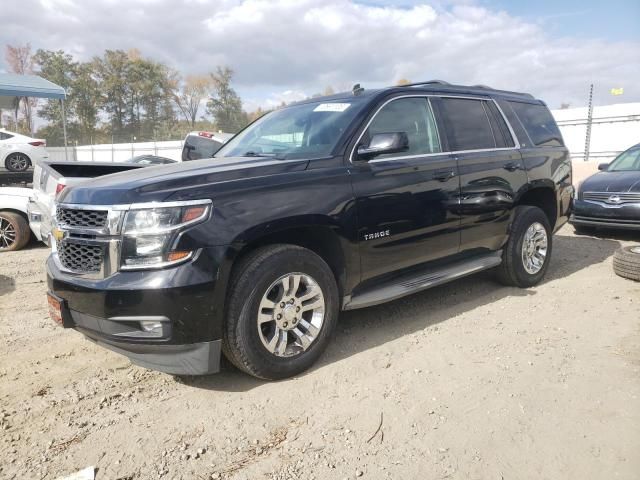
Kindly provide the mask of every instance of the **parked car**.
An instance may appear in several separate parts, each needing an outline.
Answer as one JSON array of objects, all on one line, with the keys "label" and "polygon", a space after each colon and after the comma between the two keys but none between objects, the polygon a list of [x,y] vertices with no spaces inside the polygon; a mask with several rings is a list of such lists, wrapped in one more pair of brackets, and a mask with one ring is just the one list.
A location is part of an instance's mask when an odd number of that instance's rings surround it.
[{"label": "parked car", "polygon": [[27,188],[9,187],[4,187],[0,189],[0,252],[18,250],[24,247],[30,240],[30,233],[28,219],[27,206],[32,190]]},{"label": "parked car", "polygon": [[46,150],[46,141],[42,139],[37,139],[5,130],[0,128],[0,160],[7,170],[14,172],[22,172],[26,170],[35,163],[48,158],[48,154]]},{"label": "parked car", "polygon": [[168,158],[150,154],[148,155],[141,155],[135,156],[127,160],[126,163],[130,163],[144,165],[161,165],[175,163],[178,161]]},{"label": "parked car", "polygon": [[611,163],[604,163],[599,165],[599,172],[584,180],[579,187],[570,221],[578,233],[590,233],[594,228],[601,227],[606,228],[640,230],[640,143],[619,154]]},{"label": "parked car", "polygon": [[49,245],[55,213],[55,199],[66,188],[97,177],[140,168],[147,166],[143,164],[100,162],[82,162],[70,161],[68,162],[40,162],[34,167],[33,186],[27,208],[30,228],[37,239]]},{"label": "parked car", "polygon": [[430,82],[370,91],[355,87],[353,92],[307,100],[266,114],[226,143],[211,159],[156,167],[152,175],[143,169],[102,177],[62,191],[57,208],[54,251],[47,261],[50,312],[54,320],[127,357],[137,364],[173,374],[207,374],[219,371],[221,352],[240,369],[263,380],[285,378],[306,370],[318,359],[332,337],[339,312],[383,303],[480,271],[492,269],[503,284],[526,288],[540,283],[551,259],[553,235],[568,219],[573,193],[570,157],[557,126],[545,104],[530,95],[489,89]]},{"label": "parked car", "polygon": [[211,158],[222,146],[228,140],[233,137],[233,134],[218,132],[196,131],[188,133],[185,139],[181,157],[183,161],[196,160],[206,158]]}]

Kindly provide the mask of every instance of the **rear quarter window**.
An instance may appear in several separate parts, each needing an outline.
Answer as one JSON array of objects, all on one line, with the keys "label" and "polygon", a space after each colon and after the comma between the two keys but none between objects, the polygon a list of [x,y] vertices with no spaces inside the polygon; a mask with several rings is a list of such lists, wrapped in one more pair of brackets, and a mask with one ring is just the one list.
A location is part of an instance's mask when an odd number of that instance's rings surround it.
[{"label": "rear quarter window", "polygon": [[543,105],[515,102],[510,101],[509,104],[518,118],[534,145],[539,146],[564,146],[562,136],[556,123],[547,107]]},{"label": "rear quarter window", "polygon": [[13,136],[13,135],[2,132],[0,132],[0,140],[6,140],[14,137]]}]

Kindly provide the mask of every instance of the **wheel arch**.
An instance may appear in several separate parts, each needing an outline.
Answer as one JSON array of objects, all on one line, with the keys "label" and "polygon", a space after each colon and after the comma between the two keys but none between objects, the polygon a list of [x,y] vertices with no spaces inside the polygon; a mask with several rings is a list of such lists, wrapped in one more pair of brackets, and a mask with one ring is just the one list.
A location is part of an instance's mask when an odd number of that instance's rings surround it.
[{"label": "wheel arch", "polygon": [[555,189],[553,188],[553,184],[543,184],[532,186],[520,194],[514,205],[519,206],[523,205],[530,206],[534,206],[540,208],[546,215],[552,230],[554,232],[558,217],[558,201]]},{"label": "wheel arch", "polygon": [[13,213],[20,215],[27,223],[28,224],[29,223],[28,216],[26,212],[18,209],[12,208],[6,208],[0,207],[0,213],[6,212]]},{"label": "wheel arch", "polygon": [[240,235],[234,244],[239,246],[234,253],[232,262],[235,266],[240,259],[253,250],[264,246],[276,244],[287,244],[296,245],[309,250],[320,256],[328,265],[334,274],[340,295],[343,295],[347,288],[347,277],[351,274],[344,240],[337,231],[337,227],[333,225],[326,219],[322,221],[310,221],[311,219],[292,225],[290,219],[285,222],[278,224],[271,223],[254,228]]}]

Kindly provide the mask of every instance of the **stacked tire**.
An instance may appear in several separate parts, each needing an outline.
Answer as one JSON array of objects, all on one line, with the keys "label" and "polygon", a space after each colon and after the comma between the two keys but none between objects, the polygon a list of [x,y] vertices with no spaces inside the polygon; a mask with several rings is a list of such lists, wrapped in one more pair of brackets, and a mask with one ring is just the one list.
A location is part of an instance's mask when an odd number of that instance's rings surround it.
[{"label": "stacked tire", "polygon": [[619,249],[614,253],[613,260],[613,268],[615,273],[621,277],[637,281],[640,281],[640,245],[635,246],[626,246]]}]

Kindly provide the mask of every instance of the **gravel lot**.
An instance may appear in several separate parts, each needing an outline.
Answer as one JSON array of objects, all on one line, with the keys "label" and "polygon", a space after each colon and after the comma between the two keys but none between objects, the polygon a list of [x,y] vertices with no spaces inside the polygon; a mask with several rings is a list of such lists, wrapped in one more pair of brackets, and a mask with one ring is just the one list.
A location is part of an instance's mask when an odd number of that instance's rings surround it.
[{"label": "gravel lot", "polygon": [[545,283],[527,291],[497,286],[485,273],[378,307],[342,314],[335,340],[316,368],[297,378],[276,383],[260,382],[228,367],[219,375],[183,380],[130,365],[126,358],[93,345],[79,334],[56,327],[47,317],[43,263],[48,249],[34,245],[25,251],[0,254],[0,478],[57,478],[91,465],[97,468],[96,479],[170,478],[297,479],[387,478],[402,479],[637,479],[640,465],[640,284],[614,276],[610,260],[615,249],[630,239],[577,237],[566,227],[555,238],[553,260]]}]

